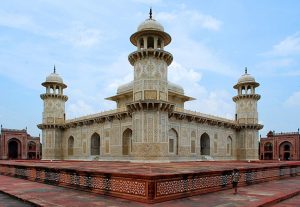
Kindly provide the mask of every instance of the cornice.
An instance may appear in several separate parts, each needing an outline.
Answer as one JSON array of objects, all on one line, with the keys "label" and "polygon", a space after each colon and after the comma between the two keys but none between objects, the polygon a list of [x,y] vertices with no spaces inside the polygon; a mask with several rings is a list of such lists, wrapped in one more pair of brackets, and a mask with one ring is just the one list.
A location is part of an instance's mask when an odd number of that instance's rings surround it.
[{"label": "cornice", "polygon": [[163,111],[171,113],[174,110],[175,104],[173,104],[169,102],[157,100],[139,100],[141,101],[137,101],[127,104],[127,110],[131,113],[138,111],[152,110]]},{"label": "cornice", "polygon": [[63,129],[64,124],[39,124],[36,126],[40,129]]},{"label": "cornice", "polygon": [[236,122],[232,120],[214,116],[200,113],[187,110],[176,107],[173,113],[169,114],[169,118],[174,117],[175,119],[182,120],[186,120],[190,122],[194,121],[194,122],[203,124],[207,124],[209,125],[223,127],[227,128],[238,129],[238,126]]},{"label": "cornice", "polygon": [[164,50],[160,49],[142,49],[137,51],[136,51],[129,54],[128,59],[131,65],[135,65],[133,64],[138,60],[140,60],[146,58],[150,56],[160,59],[164,60],[169,66],[172,63],[173,59],[173,58],[172,54]]},{"label": "cornice", "polygon": [[254,99],[258,101],[259,100],[261,96],[258,94],[241,94],[243,95],[239,95],[235,96],[232,98],[234,102],[235,102],[242,99]]},{"label": "cornice", "polygon": [[46,94],[42,94],[40,95],[41,99],[46,100],[44,99],[51,98],[56,98],[61,99],[65,101],[69,100],[68,99],[68,96],[59,94],[55,94],[45,93]]}]

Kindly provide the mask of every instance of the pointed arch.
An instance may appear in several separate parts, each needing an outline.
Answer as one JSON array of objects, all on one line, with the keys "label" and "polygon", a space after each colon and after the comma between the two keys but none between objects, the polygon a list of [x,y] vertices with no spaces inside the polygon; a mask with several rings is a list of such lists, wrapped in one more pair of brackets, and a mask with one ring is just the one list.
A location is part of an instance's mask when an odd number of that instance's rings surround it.
[{"label": "pointed arch", "polygon": [[206,133],[204,133],[201,135],[200,142],[201,155],[210,155],[210,138],[208,134]]},{"label": "pointed arch", "polygon": [[91,137],[91,143],[90,141],[91,146],[90,147],[91,151],[90,154],[93,155],[100,155],[100,135],[98,133],[94,133]]},{"label": "pointed arch", "polygon": [[161,38],[158,38],[157,43],[157,48],[161,49],[162,47],[162,42]]},{"label": "pointed arch", "polygon": [[68,155],[70,156],[74,155],[74,137],[72,136],[71,135],[68,139]]},{"label": "pointed arch", "polygon": [[154,38],[152,36],[148,36],[147,39],[147,48],[149,49],[150,48],[154,49]]},{"label": "pointed arch", "polygon": [[281,143],[279,147],[280,157],[281,160],[291,160],[291,156],[293,151],[292,147],[293,149],[293,147],[291,143],[287,141],[285,141]]},{"label": "pointed arch", "polygon": [[10,138],[12,139],[9,139],[7,143],[8,145],[8,158],[11,159],[21,159],[22,151],[22,143],[19,139],[15,138]]},{"label": "pointed arch", "polygon": [[195,131],[192,131],[191,134],[191,153],[196,153],[196,135]]},{"label": "pointed arch", "polygon": [[27,159],[35,159],[37,158],[36,154],[37,146],[35,142],[33,141],[29,141],[27,145]]},{"label": "pointed arch", "polygon": [[169,153],[175,154],[178,155],[178,135],[177,131],[173,128],[171,128],[168,133],[169,147]]},{"label": "pointed arch", "polygon": [[264,151],[273,151],[273,144],[270,142],[266,142],[264,145]]},{"label": "pointed arch", "polygon": [[139,40],[140,48],[140,49],[144,49],[144,40],[142,36]]},{"label": "pointed arch", "polygon": [[264,150],[263,159],[268,160],[272,160],[273,158],[273,144],[270,142],[266,142],[264,145]]},{"label": "pointed arch", "polygon": [[132,130],[129,128],[128,128],[123,132],[122,141],[122,154],[125,155],[129,155],[132,150]]},{"label": "pointed arch", "polygon": [[228,136],[227,138],[226,153],[227,155],[232,156],[232,140],[231,136]]}]

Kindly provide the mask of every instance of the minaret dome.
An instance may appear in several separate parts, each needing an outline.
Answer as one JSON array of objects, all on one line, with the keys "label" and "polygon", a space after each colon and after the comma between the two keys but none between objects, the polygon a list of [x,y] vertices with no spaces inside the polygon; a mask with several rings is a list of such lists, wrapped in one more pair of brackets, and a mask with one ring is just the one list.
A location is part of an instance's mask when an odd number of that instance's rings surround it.
[{"label": "minaret dome", "polygon": [[137,46],[137,49],[163,49],[165,45],[166,47],[171,41],[171,37],[168,33],[164,32],[164,28],[159,22],[152,18],[152,11],[150,8],[150,15],[148,19],[147,19],[138,26],[137,30],[138,31],[131,35],[130,40],[133,45]]}]

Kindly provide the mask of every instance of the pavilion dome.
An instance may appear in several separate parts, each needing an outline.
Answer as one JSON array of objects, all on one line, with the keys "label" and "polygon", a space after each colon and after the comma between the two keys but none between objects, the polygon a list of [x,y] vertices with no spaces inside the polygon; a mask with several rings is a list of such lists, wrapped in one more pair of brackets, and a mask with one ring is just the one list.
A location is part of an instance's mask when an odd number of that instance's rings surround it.
[{"label": "pavilion dome", "polygon": [[54,70],[53,73],[52,73],[46,77],[46,81],[41,84],[46,87],[46,86],[53,85],[60,85],[64,88],[68,87],[66,86],[68,85],[64,84],[63,80],[60,75],[56,73],[56,70],[54,66]]},{"label": "pavilion dome", "polygon": [[164,28],[159,22],[152,18],[152,11],[150,8],[150,14],[149,18],[144,21],[138,26],[137,31],[133,34],[131,35],[130,40],[133,45],[137,46],[137,42],[140,37],[143,36],[147,36],[151,35],[160,36],[160,38],[162,38],[164,46],[167,46],[171,41],[171,36],[167,33],[164,30]]},{"label": "pavilion dome", "polygon": [[180,94],[184,94],[184,90],[181,86],[174,83],[168,81],[168,90],[179,93]]},{"label": "pavilion dome", "polygon": [[122,85],[120,85],[117,89],[117,94],[119,94],[124,93],[128,91],[133,90],[133,81],[130,82]]},{"label": "pavilion dome", "polygon": [[255,78],[249,74],[246,73],[244,74],[239,78],[238,83],[238,84],[245,83],[255,82]]},{"label": "pavilion dome", "polygon": [[233,86],[236,90],[239,86],[247,84],[254,85],[255,87],[259,86],[259,83],[256,82],[254,77],[251,75],[247,73],[247,68],[245,68],[245,72],[238,80],[237,84]]},{"label": "pavilion dome", "polygon": [[50,75],[46,77],[46,82],[55,83],[59,83],[63,84],[63,79],[56,73],[51,73]]},{"label": "pavilion dome", "polygon": [[139,25],[137,29],[138,32],[141,31],[153,30],[158,31],[162,31],[162,32],[164,31],[164,27],[157,21],[154,19],[148,19],[146,20]]}]

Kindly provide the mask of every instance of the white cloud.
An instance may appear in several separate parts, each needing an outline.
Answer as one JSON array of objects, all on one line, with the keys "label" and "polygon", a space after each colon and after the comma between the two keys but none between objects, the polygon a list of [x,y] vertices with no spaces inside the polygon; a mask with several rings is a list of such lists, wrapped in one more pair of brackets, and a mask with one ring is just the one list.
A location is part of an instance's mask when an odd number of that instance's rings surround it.
[{"label": "white cloud", "polygon": [[209,32],[213,32],[218,31],[221,29],[222,22],[214,17],[209,15],[203,14],[198,11],[188,9],[185,5],[181,5],[171,12],[160,12],[154,17],[163,24],[170,34],[173,34],[177,37],[173,39],[172,44],[165,49],[171,51],[174,57],[178,63],[184,63],[185,67],[194,69],[195,70],[206,70],[221,74],[228,76],[236,76],[236,72],[235,72],[233,67],[221,58],[215,50],[197,36],[195,36],[195,32],[197,35],[201,30],[205,30]]},{"label": "white cloud", "polygon": [[185,67],[192,68],[196,70],[205,70],[228,76],[236,76],[236,72],[230,64],[223,60],[217,55],[215,51],[200,41],[196,41],[186,35],[188,34],[178,34],[172,46],[170,46],[170,50],[178,62],[184,63]]},{"label": "white cloud", "polygon": [[129,82],[133,79],[133,71],[127,59],[127,55],[121,54],[112,64],[106,65],[102,65],[101,67],[90,64],[84,64],[68,66],[63,67],[69,68],[73,68],[73,71],[65,81],[67,83],[69,83],[67,91],[65,92],[69,97],[66,108],[68,112],[68,118],[72,118],[88,114],[100,112],[100,111],[112,109],[116,107],[114,102],[106,100],[104,99],[111,96],[116,94],[117,87],[122,84]]},{"label": "white cloud", "polygon": [[169,80],[180,85],[184,88],[186,95],[196,98],[196,100],[192,101],[186,103],[186,109],[192,110],[200,112],[214,115],[221,116],[228,118],[233,118],[234,110],[234,104],[229,93],[225,90],[212,91],[208,91],[205,87],[200,84],[202,78],[202,74],[192,69],[188,69],[184,67],[178,62],[173,62],[169,69]]},{"label": "white cloud", "polygon": [[203,75],[199,72],[194,71],[193,69],[189,69],[185,68],[181,65],[175,61],[174,61],[169,68],[169,79],[170,81],[179,82],[184,80],[185,81],[190,83],[191,82],[196,82],[201,80],[202,76]]},{"label": "white cloud", "polygon": [[90,47],[95,46],[100,43],[103,38],[101,31],[97,29],[93,28],[89,28],[83,24],[78,22],[74,23],[72,23],[69,28],[60,31],[55,33],[49,33],[49,36],[56,38],[69,43],[74,46],[79,47]]},{"label": "white cloud", "polygon": [[295,71],[290,71],[290,67],[298,64],[297,63],[293,58],[285,57],[287,58],[281,58],[266,60],[261,62],[256,65],[256,69],[257,68],[261,69],[257,72],[257,74],[261,73],[270,76],[270,75],[279,76],[285,75],[286,76],[291,74],[295,74]]},{"label": "white cloud", "polygon": [[264,53],[267,55],[276,56],[289,56],[296,55],[300,54],[300,34],[299,32],[297,33],[287,37],[283,40],[277,44],[273,46],[272,50],[268,52]]},{"label": "white cloud", "polygon": [[152,4],[157,4],[163,2],[160,0],[133,0],[133,2],[141,3],[146,4],[150,6],[154,5]]},{"label": "white cloud", "polygon": [[300,106],[300,91],[294,93],[286,100],[285,105],[293,107],[296,107]]},{"label": "white cloud", "polygon": [[94,112],[94,110],[92,106],[88,103],[81,99],[82,100],[77,100],[69,105],[67,109],[67,117],[77,117],[90,114]]},{"label": "white cloud", "polygon": [[0,11],[0,25],[17,29],[29,32],[34,34],[57,39],[68,43],[74,46],[79,47],[90,47],[95,46],[100,43],[104,39],[102,32],[98,29],[89,27],[82,22],[72,22],[67,24],[64,29],[55,29],[56,25],[54,20],[54,25],[46,26],[41,22],[36,21],[33,17],[27,15],[21,14],[9,13]]},{"label": "white cloud", "polygon": [[156,15],[156,18],[163,21],[175,23],[183,23],[187,26],[191,27],[199,27],[204,28],[209,30],[218,31],[223,23],[221,21],[209,15],[206,15],[194,10],[189,10],[184,7],[179,10],[180,11],[166,12],[161,12]]},{"label": "white cloud", "polygon": [[0,11],[0,25],[3,26],[19,29],[32,29],[36,27],[36,25],[34,21],[31,16],[21,14],[11,13]]},{"label": "white cloud", "polygon": [[269,76],[270,74],[275,75],[284,76],[299,75],[300,71],[296,68],[299,64],[298,58],[300,54],[300,34],[299,32],[292,35],[288,36],[278,43],[273,46],[271,50],[260,54],[264,59],[264,60],[257,64],[257,68],[263,69],[259,72]]}]

